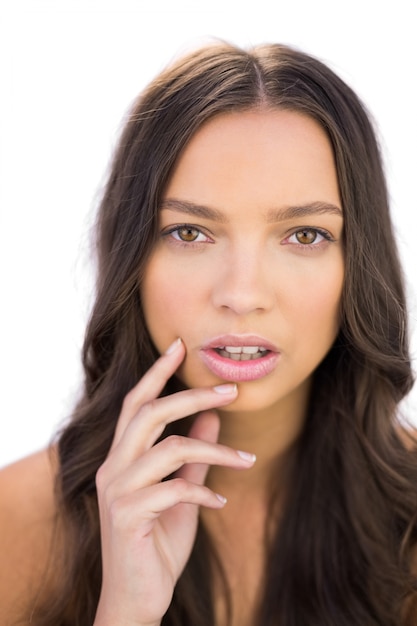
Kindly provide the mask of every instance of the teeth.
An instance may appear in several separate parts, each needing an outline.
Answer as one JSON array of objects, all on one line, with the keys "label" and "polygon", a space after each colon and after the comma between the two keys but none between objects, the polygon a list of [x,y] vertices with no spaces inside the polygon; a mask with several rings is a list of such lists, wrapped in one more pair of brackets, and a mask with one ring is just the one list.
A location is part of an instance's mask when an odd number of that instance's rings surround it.
[{"label": "teeth", "polygon": [[238,346],[240,347],[232,346],[226,346],[221,349],[223,349],[232,354],[242,354],[240,353],[249,354],[254,354],[263,350],[265,350],[260,347],[256,346]]},{"label": "teeth", "polygon": [[255,346],[222,346],[216,349],[220,355],[226,358],[237,361],[246,361],[260,358],[264,356],[269,351],[263,347]]},{"label": "teeth", "polygon": [[242,348],[242,352],[245,354],[256,354],[254,353],[265,351],[265,349],[260,347],[254,346],[245,346]]}]

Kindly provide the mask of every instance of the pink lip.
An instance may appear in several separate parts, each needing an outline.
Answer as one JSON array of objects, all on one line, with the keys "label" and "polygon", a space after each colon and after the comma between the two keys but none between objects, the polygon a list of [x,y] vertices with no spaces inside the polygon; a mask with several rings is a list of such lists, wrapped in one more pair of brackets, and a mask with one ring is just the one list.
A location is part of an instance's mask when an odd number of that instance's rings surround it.
[{"label": "pink lip", "polygon": [[[252,335],[224,335],[213,338],[201,347],[200,355],[204,363],[215,375],[224,380],[236,382],[254,381],[267,375],[273,371],[276,365],[280,355],[278,348],[260,336]],[[259,346],[268,350],[268,354],[260,358],[247,361],[234,361],[228,358],[221,356],[215,349],[224,346],[231,346],[235,347],[244,346]]]}]

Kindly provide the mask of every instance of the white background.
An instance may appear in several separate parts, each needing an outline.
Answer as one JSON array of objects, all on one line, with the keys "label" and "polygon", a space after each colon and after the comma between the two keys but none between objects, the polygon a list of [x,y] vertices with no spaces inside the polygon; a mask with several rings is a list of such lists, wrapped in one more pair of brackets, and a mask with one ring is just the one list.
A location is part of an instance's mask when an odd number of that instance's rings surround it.
[{"label": "white background", "polygon": [[[408,281],[412,329],[416,327],[417,310],[416,193],[417,164],[416,81],[417,42],[411,2],[377,0],[341,2],[319,0],[251,1],[185,1],[65,0],[0,2],[0,57],[1,69],[0,122],[1,224],[0,237],[1,333],[0,466],[46,445],[58,424],[70,413],[80,385],[79,357],[92,283],[90,269],[89,232],[97,197],[124,112],[138,92],[175,56],[213,35],[244,46],[267,41],[290,43],[323,59],[357,90],[378,122],[391,192],[393,213]],[[412,393],[405,412],[417,424],[417,392]],[[413,330],[413,358],[417,352],[417,339]]]}]

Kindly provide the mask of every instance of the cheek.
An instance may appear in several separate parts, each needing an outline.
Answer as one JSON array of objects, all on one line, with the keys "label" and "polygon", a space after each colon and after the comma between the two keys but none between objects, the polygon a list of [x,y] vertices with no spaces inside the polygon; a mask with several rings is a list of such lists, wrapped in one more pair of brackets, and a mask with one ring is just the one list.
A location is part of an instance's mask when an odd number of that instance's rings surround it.
[{"label": "cheek", "polygon": [[332,272],[327,271],[320,273],[316,272],[313,276],[308,277],[292,288],[292,296],[290,306],[290,311],[301,323],[305,324],[305,330],[309,330],[314,332],[314,329],[319,329],[323,333],[333,334],[338,329],[340,320],[340,309],[343,284],[343,265],[339,267],[336,266]]},{"label": "cheek", "polygon": [[164,323],[165,315],[167,319],[172,319],[172,313],[170,309],[170,303],[172,299],[166,289],[169,286],[161,282],[146,281],[141,290],[144,316],[146,325],[150,335],[154,343],[161,353],[168,337],[168,327]]},{"label": "cheek", "polygon": [[198,285],[190,277],[191,273],[189,267],[183,269],[177,267],[174,272],[173,265],[154,258],[149,263],[146,269],[141,287],[141,296],[144,315],[146,324],[152,339],[158,350],[163,351],[175,337],[183,335],[185,327],[189,324],[189,320],[194,314],[197,303],[202,301],[201,289],[197,292]]}]

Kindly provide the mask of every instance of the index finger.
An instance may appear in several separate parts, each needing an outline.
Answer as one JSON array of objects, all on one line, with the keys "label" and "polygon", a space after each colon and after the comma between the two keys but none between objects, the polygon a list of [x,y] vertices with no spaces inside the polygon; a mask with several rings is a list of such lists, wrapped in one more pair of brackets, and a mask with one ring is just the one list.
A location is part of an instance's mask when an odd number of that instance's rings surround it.
[{"label": "index finger", "polygon": [[159,358],[155,362],[139,381],[136,386],[131,389],[125,397],[117,424],[112,446],[113,449],[120,440],[130,422],[143,405],[159,396],[169,379],[175,372],[184,358],[185,354],[185,347],[181,339],[177,338],[168,348],[164,354]]}]

